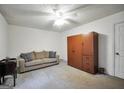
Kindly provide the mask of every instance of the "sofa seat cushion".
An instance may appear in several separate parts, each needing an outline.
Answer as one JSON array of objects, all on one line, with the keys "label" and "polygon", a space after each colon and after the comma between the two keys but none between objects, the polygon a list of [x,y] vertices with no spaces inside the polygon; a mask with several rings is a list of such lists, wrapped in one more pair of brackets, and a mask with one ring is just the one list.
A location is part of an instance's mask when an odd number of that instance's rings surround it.
[{"label": "sofa seat cushion", "polygon": [[58,60],[55,58],[43,58],[43,60],[45,63],[50,62],[56,62]]},{"label": "sofa seat cushion", "polygon": [[35,60],[28,62],[25,63],[25,66],[32,66],[44,63],[42,59],[39,59]]},{"label": "sofa seat cushion", "polygon": [[25,66],[30,67],[28,66],[33,66],[37,65],[46,64],[52,62],[56,62],[58,60],[55,58],[42,58],[44,59],[39,59],[28,62],[25,63]]}]

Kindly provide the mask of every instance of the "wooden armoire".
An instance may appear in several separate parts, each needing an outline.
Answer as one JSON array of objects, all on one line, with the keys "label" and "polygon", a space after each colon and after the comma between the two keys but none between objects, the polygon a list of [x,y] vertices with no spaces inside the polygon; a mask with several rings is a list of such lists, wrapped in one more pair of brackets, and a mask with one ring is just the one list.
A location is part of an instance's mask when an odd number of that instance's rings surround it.
[{"label": "wooden armoire", "polygon": [[98,69],[98,33],[94,32],[92,32],[88,34],[83,34],[75,35],[67,37],[67,41],[68,57],[68,65],[69,65],[78,69],[94,74],[97,73]]}]

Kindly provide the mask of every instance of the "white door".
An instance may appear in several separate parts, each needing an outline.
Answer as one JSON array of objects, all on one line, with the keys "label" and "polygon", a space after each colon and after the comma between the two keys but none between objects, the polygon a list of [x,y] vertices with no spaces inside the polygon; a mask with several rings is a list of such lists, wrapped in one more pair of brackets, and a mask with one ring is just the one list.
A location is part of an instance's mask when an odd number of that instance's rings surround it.
[{"label": "white door", "polygon": [[119,77],[124,79],[124,23],[120,23],[122,24],[116,24],[115,27],[115,76]]}]

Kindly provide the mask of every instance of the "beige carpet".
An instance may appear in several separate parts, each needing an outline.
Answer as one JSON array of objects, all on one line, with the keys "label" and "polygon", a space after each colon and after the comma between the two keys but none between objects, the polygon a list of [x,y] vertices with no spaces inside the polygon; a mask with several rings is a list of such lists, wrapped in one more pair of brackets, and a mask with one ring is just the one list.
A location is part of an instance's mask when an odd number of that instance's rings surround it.
[{"label": "beige carpet", "polygon": [[[86,88],[95,89],[105,89],[103,88],[111,89],[120,88],[124,88],[124,80],[118,78],[105,75],[93,75],[79,70],[74,68],[67,65],[63,62],[62,62],[58,65],[57,65],[50,67],[37,70],[21,74],[19,74],[17,79],[16,86],[14,88],[17,89],[88,89]],[[10,86],[9,88],[12,88],[11,86],[12,82],[12,78],[10,77],[6,82],[4,87],[2,86],[0,86],[2,88],[7,88],[8,84]]]}]

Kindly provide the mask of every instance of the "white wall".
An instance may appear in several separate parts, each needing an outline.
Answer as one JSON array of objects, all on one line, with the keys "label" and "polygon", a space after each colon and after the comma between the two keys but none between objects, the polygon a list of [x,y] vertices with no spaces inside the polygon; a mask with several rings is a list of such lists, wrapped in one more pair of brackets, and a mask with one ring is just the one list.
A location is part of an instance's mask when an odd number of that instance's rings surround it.
[{"label": "white wall", "polygon": [[59,55],[60,53],[60,44],[59,46],[60,41],[61,37],[60,39],[60,34],[59,32],[47,31],[42,30],[38,29],[31,28],[18,26],[14,25],[9,25],[9,47],[8,56],[11,57],[16,57],[21,53],[35,51],[50,50],[58,51],[57,52]]},{"label": "white wall", "polygon": [[87,33],[93,31],[98,32],[99,34],[99,66],[102,67],[106,68],[106,73],[111,74],[109,75],[114,75],[114,24],[124,21],[124,12],[120,12],[120,13],[115,14],[104,18],[99,20],[94,21],[90,23],[83,25],[68,31],[63,32],[62,35],[62,41],[63,43],[62,46],[63,44],[62,48],[63,47],[61,51],[62,57],[63,59],[67,60],[67,36],[74,35],[74,34]]},{"label": "white wall", "polygon": [[6,57],[7,55],[7,27],[8,25],[6,21],[2,15],[1,14],[0,12],[0,60]]}]

